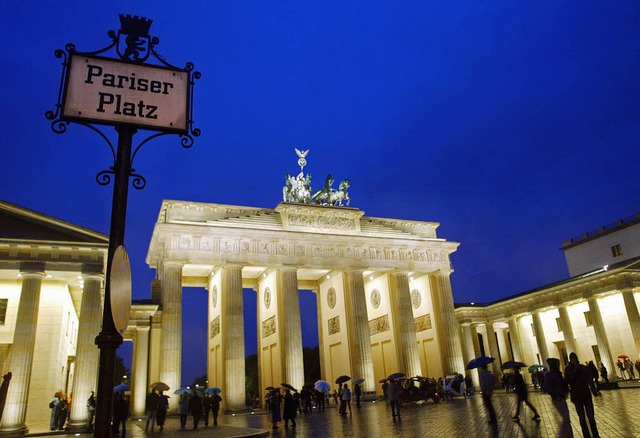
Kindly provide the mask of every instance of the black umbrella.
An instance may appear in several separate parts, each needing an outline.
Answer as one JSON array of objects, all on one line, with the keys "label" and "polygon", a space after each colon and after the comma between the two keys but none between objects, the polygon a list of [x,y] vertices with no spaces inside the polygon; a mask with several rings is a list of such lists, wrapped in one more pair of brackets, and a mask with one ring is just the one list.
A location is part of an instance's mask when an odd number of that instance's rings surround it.
[{"label": "black umbrella", "polygon": [[347,381],[351,380],[351,377],[346,375],[341,375],[343,376],[338,377],[335,382],[337,384],[341,384]]},{"label": "black umbrella", "polygon": [[502,368],[504,369],[511,368],[525,368],[526,366],[527,365],[521,362],[510,360],[512,361],[508,361],[502,364]]},{"label": "black umbrella", "polygon": [[399,379],[405,376],[405,373],[399,372],[395,373],[394,373],[390,375],[389,375],[387,379],[390,380],[394,380]]},{"label": "black umbrella", "polygon": [[267,391],[273,391],[275,388],[273,386],[269,386],[264,389]]},{"label": "black umbrella", "polygon": [[491,363],[495,360],[493,357],[484,356],[480,356],[471,360],[468,364],[466,368],[467,369],[473,369],[483,367]]},{"label": "black umbrella", "polygon": [[297,389],[292,386],[292,385],[285,383],[281,383],[281,386],[286,388],[294,392],[297,392]]}]

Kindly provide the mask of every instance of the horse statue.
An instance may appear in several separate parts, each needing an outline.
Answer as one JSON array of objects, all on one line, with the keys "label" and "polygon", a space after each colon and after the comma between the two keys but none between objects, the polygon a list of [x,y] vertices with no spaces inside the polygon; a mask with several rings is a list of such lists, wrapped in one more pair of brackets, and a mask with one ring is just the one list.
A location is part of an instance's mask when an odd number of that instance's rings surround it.
[{"label": "horse statue", "polygon": [[325,181],[325,184],[323,188],[317,192],[311,197],[311,201],[316,204],[328,204],[329,197],[333,190],[331,187],[334,181],[333,177],[330,175],[328,175]]},{"label": "horse statue", "polygon": [[348,188],[350,187],[350,183],[348,179],[346,179],[340,182],[338,190],[333,191],[329,194],[328,203],[333,206],[342,206],[344,201],[346,206],[349,206],[350,200],[348,193]]}]

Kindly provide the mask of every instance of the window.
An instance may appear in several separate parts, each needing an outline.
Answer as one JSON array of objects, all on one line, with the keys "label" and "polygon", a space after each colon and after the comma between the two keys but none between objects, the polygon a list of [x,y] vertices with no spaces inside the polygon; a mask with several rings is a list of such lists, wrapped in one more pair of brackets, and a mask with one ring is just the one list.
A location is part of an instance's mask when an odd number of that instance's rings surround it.
[{"label": "window", "polygon": [[612,245],[611,249],[613,257],[618,257],[623,255],[622,249],[620,244],[617,244],[613,246]]},{"label": "window", "polygon": [[592,326],[593,324],[591,318],[590,311],[585,311],[587,312],[584,312],[585,321],[587,326]]},{"label": "window", "polygon": [[562,332],[562,327],[560,318],[556,318],[557,331],[560,332]]},{"label": "window", "polygon": [[6,299],[0,299],[0,325],[4,325],[5,323],[6,313],[7,311],[8,299],[4,298]]}]

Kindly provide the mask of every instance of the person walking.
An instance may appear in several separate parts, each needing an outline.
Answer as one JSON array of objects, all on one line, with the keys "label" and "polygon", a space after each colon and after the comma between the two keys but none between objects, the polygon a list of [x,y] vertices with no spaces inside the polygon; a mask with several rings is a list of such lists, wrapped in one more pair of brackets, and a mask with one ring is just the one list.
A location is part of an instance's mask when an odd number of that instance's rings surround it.
[{"label": "person walking", "polygon": [[[122,438],[126,438],[126,422],[129,416],[129,405],[127,401],[123,392],[118,392],[115,396],[113,403],[113,413],[112,436],[116,437],[120,436]],[[122,432],[120,435],[120,426],[122,426]]]},{"label": "person walking", "polygon": [[185,392],[181,394],[179,401],[180,421],[180,429],[185,431],[186,427],[187,419],[189,411],[189,393]]},{"label": "person walking", "polygon": [[481,369],[479,376],[480,387],[482,395],[483,403],[489,414],[489,423],[493,425],[497,425],[497,420],[494,408],[492,402],[492,397],[496,383],[496,379],[495,375],[488,371],[487,366],[485,365],[480,367]]},{"label": "person walking", "polygon": [[589,361],[587,365],[587,367],[590,373],[592,379],[591,383],[591,387],[594,395],[598,396],[602,395],[600,394],[598,381],[599,379],[599,372],[593,361]]},{"label": "person walking", "polygon": [[571,398],[578,415],[582,432],[584,438],[599,438],[599,435],[596,423],[593,402],[589,382],[591,377],[589,372],[585,365],[580,364],[576,353],[572,352],[569,356],[569,363],[565,370],[565,379],[569,386]]},{"label": "person walking", "polygon": [[279,426],[278,425],[279,422],[282,421],[280,406],[282,399],[281,393],[277,389],[271,391],[267,397],[267,401],[269,405],[269,409],[271,413],[271,419],[273,426],[273,430],[277,430]]},{"label": "person walking", "polygon": [[96,402],[95,395],[94,391],[91,391],[90,397],[88,398],[87,403],[88,416],[87,421],[87,429],[86,427],[87,432],[93,432],[94,428],[94,418],[96,406]]},{"label": "person walking", "polygon": [[325,411],[326,399],[326,394],[323,392],[314,389],[314,391],[316,406],[319,412],[323,412]]},{"label": "person walking", "polygon": [[347,407],[349,411],[349,415],[352,415],[351,405],[351,401],[352,395],[351,391],[349,388],[347,383],[346,382],[343,386],[341,394],[342,396],[342,415],[346,415]]},{"label": "person walking", "polygon": [[516,412],[512,419],[518,423],[520,410],[522,403],[526,404],[534,413],[532,420],[537,421],[541,418],[540,417],[536,409],[528,400],[528,390],[523,378],[518,367],[514,372],[514,391],[517,396]]},{"label": "person walking", "polygon": [[55,393],[53,398],[49,404],[49,408],[51,409],[50,428],[52,431],[57,430],[58,426],[58,413],[60,402],[60,398],[61,390]]},{"label": "person walking", "polygon": [[625,372],[625,368],[623,363],[622,363],[619,358],[616,363],[616,365],[619,370],[621,376],[623,380],[627,380]]},{"label": "person walking", "polygon": [[288,388],[284,388],[284,395],[283,418],[286,429],[290,420],[292,424],[292,427],[296,428],[296,424],[295,420],[297,412],[297,407],[296,402],[291,392]]},{"label": "person walking", "polygon": [[158,424],[160,430],[163,430],[166,418],[168,408],[169,404],[169,397],[164,394],[161,390],[158,397],[157,418],[156,416],[157,422],[157,426]]},{"label": "person walking", "polygon": [[189,401],[189,411],[193,418],[193,430],[197,430],[198,425],[203,411],[202,399],[198,393],[198,391],[194,391],[191,395]]},{"label": "person walking", "polygon": [[209,414],[211,410],[211,398],[210,394],[205,393],[204,397],[202,398],[203,414],[203,418],[205,427],[208,427],[209,421]]},{"label": "person walking", "polygon": [[356,399],[356,407],[359,408],[360,408],[360,401],[362,392],[360,384],[355,384],[353,394],[355,395]]},{"label": "person walking", "polygon": [[635,363],[635,367],[637,372],[638,372],[638,376],[640,377],[640,359],[637,359]]},{"label": "person walking", "polygon": [[151,431],[154,431],[157,416],[158,402],[159,397],[155,390],[153,390],[147,395],[145,405],[145,409],[147,416],[145,428],[145,432],[149,430],[149,425],[151,425]]},{"label": "person walking", "polygon": [[392,380],[389,384],[387,388],[387,396],[390,403],[392,413],[392,417],[395,422],[396,418],[400,420],[400,407],[399,400],[401,389],[400,385],[397,380]]},{"label": "person walking", "polygon": [[600,365],[600,374],[605,383],[609,383],[608,375],[608,371],[604,364],[604,363],[601,362]]},{"label": "person walking", "polygon": [[628,376],[629,376],[629,379],[634,379],[635,381],[635,375],[633,363],[627,358],[624,358],[624,362],[623,363]]},{"label": "person walking", "polygon": [[217,426],[218,424],[218,416],[220,408],[220,404],[222,401],[222,399],[220,395],[216,393],[214,393],[211,397],[211,407],[213,418],[213,426]]},{"label": "person walking", "polygon": [[553,404],[555,408],[561,416],[561,421],[558,433],[558,438],[573,438],[573,432],[571,427],[569,409],[566,400],[568,392],[568,386],[560,370],[560,360],[556,358],[548,358],[547,362],[549,366],[549,372],[547,372],[543,385],[543,391],[550,395]]}]

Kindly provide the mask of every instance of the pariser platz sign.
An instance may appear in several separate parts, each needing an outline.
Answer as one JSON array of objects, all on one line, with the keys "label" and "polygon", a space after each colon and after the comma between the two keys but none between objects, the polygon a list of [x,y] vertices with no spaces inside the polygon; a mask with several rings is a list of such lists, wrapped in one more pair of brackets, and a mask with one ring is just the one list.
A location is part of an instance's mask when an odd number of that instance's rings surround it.
[{"label": "pariser platz sign", "polygon": [[111,58],[105,58],[75,53],[71,55],[69,68],[65,83],[61,119],[71,121],[105,124],[126,124],[145,129],[169,131],[179,133],[188,131],[189,93],[189,71],[127,62]]}]

